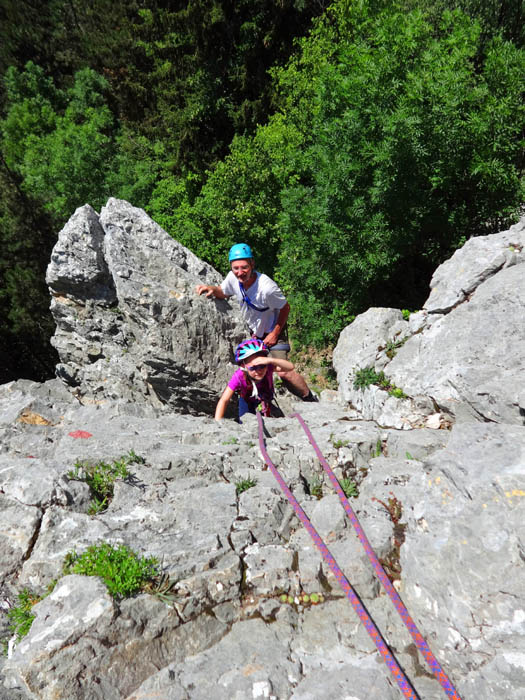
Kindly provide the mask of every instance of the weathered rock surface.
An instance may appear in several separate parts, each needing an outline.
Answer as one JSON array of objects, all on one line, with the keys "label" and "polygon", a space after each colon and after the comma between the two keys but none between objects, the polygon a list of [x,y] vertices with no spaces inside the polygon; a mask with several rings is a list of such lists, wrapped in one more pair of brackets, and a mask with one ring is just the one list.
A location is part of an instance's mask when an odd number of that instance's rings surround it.
[{"label": "weathered rock surface", "polygon": [[[391,309],[369,309],[342,332],[333,356],[342,400],[357,410],[360,416],[385,426],[408,429],[426,424],[438,426],[448,420],[473,420],[523,424],[522,388],[525,383],[525,223],[525,217],[507,232],[471,239],[446,262],[438,268],[431,282],[432,290],[423,310],[406,321],[399,310]],[[355,388],[356,372],[367,367],[382,371],[395,387],[400,388],[409,398],[397,399],[381,387]]]},{"label": "weathered rock surface", "polygon": [[195,293],[195,285],[203,282],[218,283],[221,279],[216,271],[174,240],[142,211],[121,200],[110,199],[99,215],[88,205],[79,208],[59,234],[46,277],[52,296],[51,310],[58,326],[52,342],[61,358],[56,372],[82,399],[120,398],[147,401],[156,406],[165,405],[183,412],[211,412],[218,392],[225,384],[231,372],[228,362],[237,343],[245,337],[246,331],[238,311],[225,301],[200,299]]},{"label": "weathered rock surface", "polygon": [[[78,401],[58,378],[42,385],[20,380],[0,387],[0,503],[3,535],[0,553],[0,637],[9,637],[5,612],[24,586],[41,595],[52,580],[59,579],[53,591],[33,608],[36,617],[27,636],[17,646],[11,638],[8,658],[0,662],[1,700],[198,700],[202,698],[302,700],[325,697],[390,700],[402,695],[339,585],[260,458],[256,418],[248,415],[241,425],[168,409],[177,403],[155,404],[136,389],[115,399],[100,391],[95,402]],[[431,295],[433,307],[405,319],[397,309],[371,309],[342,333],[334,361],[340,378],[340,400],[296,405],[339,479],[352,479],[359,494],[350,500],[370,541],[424,637],[462,698],[520,700],[525,696],[525,592],[522,579],[525,556],[525,432],[522,397],[506,378],[508,354],[498,365],[495,348],[516,352],[520,329],[502,315],[518,311],[508,290],[520,288],[522,226],[468,248],[458,268],[448,265],[456,281],[465,269],[465,299],[441,268]],[[296,418],[266,420],[268,452],[373,618],[422,700],[438,700],[445,697],[376,577],[335,494]],[[156,557],[173,586],[168,601],[153,592],[120,601],[112,599],[100,579],[61,575],[65,554],[99,542],[126,545],[142,555]],[[71,476],[76,460],[113,460],[132,450],[145,459],[130,466],[133,477],[117,483],[110,507],[97,515],[88,515],[89,487]],[[91,286],[93,308],[106,309],[109,284],[94,262],[78,285],[68,272],[70,302],[81,307],[83,289]],[[384,371],[411,399],[396,399],[377,387],[356,392],[347,373],[368,365]],[[445,395],[447,371],[461,376],[462,392],[451,402]],[[478,333],[476,324],[484,307],[499,337]],[[407,338],[394,357],[387,357],[387,344]],[[422,351],[437,354],[424,376]],[[524,365],[518,354],[513,358],[517,385]],[[237,494],[236,484],[251,478],[254,487]],[[450,354],[448,364],[436,361],[439,345]],[[120,305],[128,293],[118,280],[114,282]],[[320,604],[302,601],[302,593],[322,595]],[[489,389],[490,372],[501,385]],[[508,331],[518,337],[504,341],[499,335]],[[107,265],[114,280],[115,258]],[[499,250],[512,240],[514,251]]]}]

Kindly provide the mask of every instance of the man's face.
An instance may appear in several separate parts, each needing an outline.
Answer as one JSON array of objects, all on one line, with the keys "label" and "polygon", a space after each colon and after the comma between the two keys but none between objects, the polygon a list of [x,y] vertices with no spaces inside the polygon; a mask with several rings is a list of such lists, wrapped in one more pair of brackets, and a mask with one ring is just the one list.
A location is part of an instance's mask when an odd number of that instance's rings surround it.
[{"label": "man's face", "polygon": [[236,260],[231,263],[231,268],[234,274],[238,280],[244,284],[246,282],[251,278],[254,267],[253,259],[242,259],[240,260]]}]

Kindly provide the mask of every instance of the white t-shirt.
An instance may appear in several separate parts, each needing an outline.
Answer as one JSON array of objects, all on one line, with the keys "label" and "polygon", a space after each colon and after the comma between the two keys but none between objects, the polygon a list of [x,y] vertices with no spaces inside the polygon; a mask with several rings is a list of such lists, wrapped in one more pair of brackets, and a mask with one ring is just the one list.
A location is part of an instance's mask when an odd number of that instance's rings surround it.
[{"label": "white t-shirt", "polygon": [[261,338],[273,330],[280,311],[286,304],[286,300],[282,292],[276,283],[266,275],[256,272],[257,279],[245,292],[250,301],[259,309],[269,307],[267,311],[258,312],[244,301],[239,285],[239,282],[231,270],[220,286],[226,296],[234,296],[238,299],[242,313],[251,331],[257,336]]}]

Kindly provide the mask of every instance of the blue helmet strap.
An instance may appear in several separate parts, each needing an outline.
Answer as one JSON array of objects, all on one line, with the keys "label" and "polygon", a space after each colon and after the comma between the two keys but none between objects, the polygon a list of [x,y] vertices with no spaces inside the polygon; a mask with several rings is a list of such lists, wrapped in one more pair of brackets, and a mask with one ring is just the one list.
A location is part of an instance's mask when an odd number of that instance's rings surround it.
[{"label": "blue helmet strap", "polygon": [[243,284],[239,281],[239,287],[242,295],[243,301],[244,302],[250,307],[256,311],[261,313],[266,311],[269,310],[269,307],[260,308],[254,305],[253,303],[248,296],[245,289],[244,288]]}]

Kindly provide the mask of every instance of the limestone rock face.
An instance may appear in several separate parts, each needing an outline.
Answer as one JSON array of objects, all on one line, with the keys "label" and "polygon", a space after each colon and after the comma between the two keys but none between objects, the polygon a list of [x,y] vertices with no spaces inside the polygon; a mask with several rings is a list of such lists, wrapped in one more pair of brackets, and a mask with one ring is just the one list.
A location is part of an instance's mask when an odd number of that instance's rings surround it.
[{"label": "limestone rock face", "polygon": [[[432,291],[422,311],[404,320],[400,311],[393,309],[369,309],[342,332],[334,354],[334,366],[338,373],[340,398],[355,409],[361,417],[375,420],[387,427],[406,428],[424,425],[440,426],[448,421],[474,420],[523,424],[523,388],[525,382],[525,216],[519,223],[503,233],[471,239],[435,272],[431,283]],[[369,367],[383,372],[393,386],[402,390],[407,398],[396,399],[390,392],[375,385],[356,388],[356,380],[362,370]]]},{"label": "limestone rock face", "polygon": [[108,398],[146,400],[156,406],[169,406],[185,412],[210,413],[233,370],[228,364],[236,344],[245,337],[246,331],[238,310],[227,302],[197,297],[194,285],[201,283],[219,283],[221,278],[216,271],[174,240],[142,211],[121,200],[110,199],[99,215],[88,205],[78,208],[59,235],[46,276],[52,296],[51,310],[58,326],[52,341],[61,359],[56,373],[81,398],[100,400]]},{"label": "limestone rock face", "polygon": [[[324,559],[261,458],[257,418],[248,414],[241,424],[197,414],[211,385],[196,368],[192,386],[179,368],[180,385],[166,377],[169,367],[188,367],[175,345],[172,327],[197,347],[211,336],[197,332],[193,314],[198,308],[226,338],[216,355],[230,353],[236,325],[234,311],[195,296],[192,288],[198,279],[217,280],[215,273],[164,235],[146,216],[126,204],[111,199],[99,218],[88,207],[78,211],[68,225],[80,234],[62,233],[49,274],[59,326],[55,340],[62,349],[62,375],[78,380],[78,399],[58,377],[43,384],[20,380],[0,387],[0,638],[7,641],[8,657],[0,656],[0,700],[184,700],[265,698],[303,700],[325,697],[395,700],[401,692]],[[341,484],[351,493],[350,502],[371,545],[427,643],[462,698],[520,700],[525,696],[525,589],[523,582],[525,499],[525,396],[523,388],[523,221],[508,232],[470,242],[436,272],[427,308],[405,319],[399,309],[371,309],[342,332],[334,356],[340,384],[338,400],[291,404],[303,417]],[[381,632],[420,699],[441,700],[445,696],[379,582],[345,511],[294,415],[264,421],[267,452]],[[134,598],[113,599],[100,578],[63,574],[65,556],[99,543],[127,546],[139,555],[157,558],[162,575]],[[110,463],[132,454],[128,477],[116,480],[108,506],[92,515],[92,489],[75,473],[74,464]],[[17,642],[5,614],[24,588],[43,599],[32,608],[35,617],[27,635]],[[389,386],[368,385],[362,368],[385,374]],[[108,364],[114,399],[98,368]],[[219,365],[210,348],[201,347],[212,368]]]},{"label": "limestone rock face", "polygon": [[[28,635],[16,646],[11,638],[9,659],[0,661],[1,700],[108,700],[143,700],[147,698],[266,697],[307,699],[322,696],[326,686],[331,696],[395,698],[400,694],[331,571],[291,509],[270,471],[261,469],[256,418],[249,415],[243,424],[175,413],[160,415],[146,403],[105,400],[102,404],[82,405],[56,379],[43,385],[21,381],[0,387],[0,490],[4,535],[1,552],[0,633],[6,637],[5,610],[23,587],[40,594],[57,578],[55,590],[33,609],[36,617]],[[524,693],[525,596],[522,583],[525,453],[525,426],[464,421],[445,429],[386,429],[371,421],[354,420],[344,406],[321,404],[296,404],[339,479],[353,479],[359,495],[350,501],[375,552],[396,580],[401,597],[462,698],[474,687],[477,700],[519,700]],[[444,693],[429,672],[379,583],[297,420],[289,417],[266,421],[268,452],[392,648],[420,697],[439,700]],[[142,556],[156,556],[173,587],[167,600],[148,592],[126,600],[110,599],[99,579],[61,575],[65,555],[100,542],[126,545]],[[110,461],[132,450],[145,459],[129,466],[133,478],[117,481],[109,508],[95,516],[87,515],[85,485],[70,476],[76,460]],[[301,593],[325,597],[317,606],[299,601]],[[255,486],[238,493],[235,485],[250,480]]]}]

